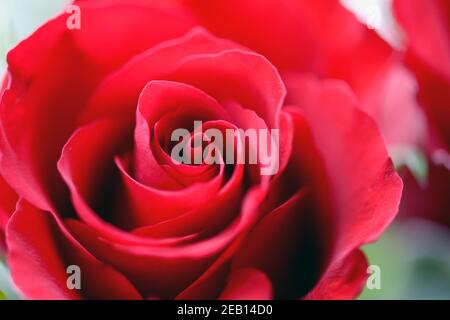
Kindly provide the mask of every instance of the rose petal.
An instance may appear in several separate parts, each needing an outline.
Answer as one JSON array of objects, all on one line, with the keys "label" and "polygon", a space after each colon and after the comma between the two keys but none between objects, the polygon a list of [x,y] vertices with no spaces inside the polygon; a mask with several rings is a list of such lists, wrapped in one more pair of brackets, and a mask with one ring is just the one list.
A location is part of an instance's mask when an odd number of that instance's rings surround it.
[{"label": "rose petal", "polygon": [[114,164],[114,156],[123,153],[131,142],[132,132],[131,124],[123,123],[122,118],[109,118],[92,124],[83,128],[78,129],[67,143],[62,151],[61,158],[58,163],[58,169],[71,192],[73,202],[78,213],[83,220],[89,223],[100,223],[100,217],[90,214],[86,210],[82,210],[82,202],[88,204],[93,208],[100,210],[99,214],[108,214],[110,222],[114,221],[114,212],[111,212],[112,209],[120,210],[119,203],[105,203],[101,201],[106,197],[108,202],[115,198],[114,194],[121,194],[118,172]]},{"label": "rose petal", "polygon": [[[13,279],[25,296],[30,299],[78,299],[82,298],[93,299],[140,299],[140,295],[124,276],[109,266],[99,261],[90,254],[72,238],[66,236],[61,230],[53,215],[47,212],[42,211],[25,202],[21,201],[7,226],[8,261]],[[69,275],[66,270],[69,265],[76,265],[80,267],[81,273],[81,291],[70,290],[67,285],[67,279]]]},{"label": "rose petal", "polygon": [[[101,1],[78,1],[77,5],[81,6],[80,29],[75,31],[73,36],[77,46],[83,51],[87,58],[97,66],[107,70],[113,70],[135,55],[164,41],[178,37],[182,35],[195,25],[189,12],[176,5],[167,6],[163,4],[147,1],[99,0]],[[126,38],[126,45],[123,44]]]},{"label": "rose petal", "polygon": [[[447,78],[450,78],[450,7],[448,1],[444,0],[432,0],[428,1],[414,0],[394,0],[393,4],[394,12],[403,30],[406,34],[407,49],[420,60],[429,66],[434,72],[441,73]],[[416,23],[421,20],[428,22],[422,25]]]},{"label": "rose petal", "polygon": [[90,100],[89,104],[80,120],[82,123],[89,122],[103,115],[125,113],[131,119],[134,117],[139,96],[146,84],[153,80],[158,80],[165,79],[164,75],[170,73],[173,69],[175,65],[185,58],[197,54],[216,53],[240,46],[232,42],[216,38],[201,28],[195,28],[188,33],[183,37],[163,42],[139,55],[131,60],[116,72],[108,76],[100,85]]},{"label": "rose petal", "polygon": [[169,79],[190,84],[208,93],[220,102],[235,101],[245,108],[252,110],[263,119],[269,128],[278,128],[278,119],[286,91],[283,83],[277,71],[270,62],[260,55],[238,49],[232,49],[216,54],[195,55],[185,59],[168,75]]},{"label": "rose petal", "polygon": [[364,254],[359,250],[355,250],[340,261],[333,263],[325,273],[322,278],[312,291],[305,296],[305,299],[310,300],[336,300],[355,299],[362,290],[368,276],[367,269],[368,265]]},{"label": "rose petal", "polygon": [[6,224],[9,218],[15,210],[18,199],[17,195],[0,175],[0,233],[3,233],[5,230]]},{"label": "rose petal", "polygon": [[290,1],[268,0],[249,0],[244,2],[237,0],[217,0],[213,1],[177,0],[193,12],[203,26],[215,34],[236,41],[265,56],[283,73],[292,71],[313,72],[323,77],[339,78],[348,82],[357,93],[362,92],[383,67],[393,51],[375,32],[359,22],[354,15],[345,9],[338,0],[317,0],[313,1],[303,0]]},{"label": "rose petal", "polygon": [[[121,226],[131,226],[134,228],[143,227],[165,222],[199,207],[205,206],[207,202],[216,201],[214,198],[219,191],[222,184],[222,173],[210,181],[194,184],[190,187],[178,190],[160,190],[143,185],[134,179],[127,173],[117,158],[116,163],[120,171],[125,186],[126,200],[128,204],[128,208],[123,212],[127,212],[125,217],[119,217],[122,223],[117,224]],[[173,228],[172,230],[173,235],[177,234]]]},{"label": "rose petal", "polygon": [[143,245],[139,246],[131,245],[121,245],[110,240],[98,237],[98,233],[88,226],[74,220],[67,222],[68,227],[80,242],[88,248],[95,256],[113,266],[127,276],[136,286],[144,296],[155,296],[161,298],[172,298],[185,287],[191,288],[204,279],[205,274],[222,266],[226,261],[217,258],[225,248],[234,248],[228,245],[247,232],[257,215],[256,207],[266,193],[256,190],[248,195],[242,209],[242,216],[234,223],[224,231],[214,237],[197,242],[193,244],[180,246],[168,246]]},{"label": "rose petal", "polygon": [[401,195],[402,181],[396,173],[390,160],[383,141],[377,128],[372,119],[359,110],[351,93],[345,85],[339,82],[331,81],[318,81],[311,78],[299,76],[296,81],[292,81],[289,85],[291,95],[288,99],[299,106],[298,111],[292,109],[291,113],[294,120],[298,122],[299,117],[298,113],[303,113],[311,129],[318,150],[321,155],[330,190],[332,209],[336,223],[335,259],[340,259],[362,244],[376,240],[393,219],[397,213]]},{"label": "rose petal", "polygon": [[[75,128],[76,121],[92,91],[104,76],[133,56],[164,40],[180,36],[189,30],[192,26],[191,22],[175,14],[162,14],[149,6],[141,7],[129,3],[113,5],[98,4],[82,2],[81,7],[83,27],[79,30],[69,30],[65,24],[69,14],[64,14],[46,24],[21,43],[8,54],[8,61],[11,78],[11,83],[1,100],[0,115],[2,133],[0,143],[3,156],[0,164],[4,172],[4,177],[22,196],[44,209],[56,208],[64,210],[68,194],[58,174],[55,165],[63,145]],[[111,32],[111,15],[118,15],[114,25],[122,36],[126,34],[127,46],[122,45],[123,39]],[[103,59],[105,64],[98,64],[96,58]]]},{"label": "rose petal", "polygon": [[255,268],[262,271],[269,277],[273,287],[273,294],[274,298],[289,299],[301,297],[311,289],[318,278],[326,258],[326,254],[320,237],[321,231],[311,197],[306,189],[302,189],[289,200],[268,214],[261,220],[250,234],[233,258],[232,270],[238,270],[242,268]]},{"label": "rose petal", "polygon": [[260,270],[247,268],[249,269],[241,269],[232,273],[228,281],[227,286],[220,296],[220,299],[225,300],[268,300],[272,298],[272,288],[270,279],[262,272]]},{"label": "rose petal", "polygon": [[[398,20],[406,35],[407,41],[406,64],[414,72],[419,83],[419,101],[424,108],[431,124],[432,133],[436,135],[439,143],[450,151],[450,107],[450,65],[450,7],[447,0],[433,0],[427,1],[413,0],[409,1],[397,0],[394,3],[394,11]],[[423,26],[418,24],[419,20],[428,21]]]},{"label": "rose petal", "polygon": [[[165,81],[151,81],[146,86],[141,93],[136,114],[135,144],[134,157],[134,170],[136,180],[148,186],[167,189],[167,187],[173,185],[172,179],[160,165],[156,159],[150,147],[151,143],[154,138],[155,124],[164,115],[171,112],[176,112],[183,113],[178,115],[183,121],[191,120],[189,131],[193,130],[194,121],[204,121],[216,119],[228,120],[229,116],[217,101],[203,92],[191,86],[184,84]],[[171,130],[166,129],[162,131],[168,135],[172,134]]]}]

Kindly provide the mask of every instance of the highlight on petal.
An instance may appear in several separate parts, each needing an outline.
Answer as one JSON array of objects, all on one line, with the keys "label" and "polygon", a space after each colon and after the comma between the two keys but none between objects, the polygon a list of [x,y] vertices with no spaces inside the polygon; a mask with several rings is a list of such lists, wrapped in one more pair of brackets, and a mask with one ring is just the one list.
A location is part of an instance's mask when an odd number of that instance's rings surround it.
[{"label": "highlight on petal", "polygon": [[9,218],[15,210],[18,199],[18,195],[16,194],[2,177],[0,174],[0,238],[5,230],[6,224]]}]

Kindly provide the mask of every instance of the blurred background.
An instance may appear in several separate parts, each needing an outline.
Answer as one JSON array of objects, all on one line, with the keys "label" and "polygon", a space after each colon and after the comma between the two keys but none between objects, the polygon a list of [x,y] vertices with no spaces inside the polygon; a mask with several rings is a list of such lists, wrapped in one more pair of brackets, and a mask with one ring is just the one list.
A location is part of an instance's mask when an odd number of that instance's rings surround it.
[{"label": "blurred background", "polygon": [[[450,231],[449,224],[433,222],[436,220],[413,217],[407,214],[401,214],[377,243],[368,245],[363,248],[369,260],[369,264],[378,266],[381,273],[381,287],[373,289],[365,288],[359,299],[450,299]],[[6,53],[19,42],[30,34],[40,25],[48,19],[62,11],[69,1],[65,0],[0,0],[0,76],[6,72]],[[370,28],[376,31],[395,48],[401,49],[401,32],[397,26],[391,12],[391,0],[341,0],[344,6],[355,13],[358,18]],[[419,152],[397,152],[400,150],[390,150],[397,168],[401,171],[409,169],[413,176],[426,182],[418,185],[419,191],[426,183],[429,173],[427,161]],[[10,278],[4,257],[0,257],[0,299],[17,299],[21,296],[16,292]],[[439,212],[438,214],[450,216],[450,212]],[[450,193],[447,198],[450,203]]]}]

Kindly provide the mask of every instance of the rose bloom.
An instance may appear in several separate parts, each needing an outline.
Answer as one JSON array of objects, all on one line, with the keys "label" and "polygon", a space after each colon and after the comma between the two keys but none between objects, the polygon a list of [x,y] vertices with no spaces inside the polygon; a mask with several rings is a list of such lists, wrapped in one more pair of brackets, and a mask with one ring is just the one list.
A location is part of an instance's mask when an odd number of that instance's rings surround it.
[{"label": "rose bloom", "polygon": [[[69,14],[63,14],[45,24],[8,54],[8,74],[4,82],[0,108],[0,167],[1,173],[0,226],[5,235],[3,245],[15,284],[27,299],[347,299],[357,297],[366,282],[368,264],[359,247],[378,238],[397,213],[403,184],[395,172],[376,123],[363,110],[363,104],[379,99],[377,88],[390,67],[394,55],[391,48],[334,0],[261,1],[257,0],[179,1],[100,0],[75,2],[81,9],[81,29],[69,30],[66,25]],[[280,129],[280,169],[275,176],[260,176],[258,164],[179,165],[170,160],[170,133],[177,128],[191,129],[196,119],[209,128]],[[81,271],[81,290],[67,287],[67,266],[78,265]]]},{"label": "rose bloom", "polygon": [[[404,35],[404,53],[402,58],[409,70],[415,75],[418,105],[424,111],[427,121],[427,136],[426,141],[422,141],[421,147],[427,155],[428,167],[428,177],[424,183],[418,183],[408,170],[402,170],[403,179],[405,187],[401,210],[401,215],[408,216],[416,216],[432,220],[450,227],[450,203],[448,199],[450,192],[450,50],[450,2],[446,0],[431,0],[427,1],[415,0],[395,0],[393,8],[395,15]],[[416,23],[420,19],[428,22],[420,26]],[[410,126],[408,131],[411,132],[418,127]]]},{"label": "rose bloom", "polygon": [[[405,35],[406,51],[404,59],[407,66],[415,73],[419,86],[418,98],[427,115],[431,127],[433,143],[433,149],[440,148],[450,151],[450,50],[450,2],[446,0],[432,0],[428,1],[412,0],[394,0],[394,12]],[[426,18],[427,23],[422,26],[417,25],[418,19]]]}]

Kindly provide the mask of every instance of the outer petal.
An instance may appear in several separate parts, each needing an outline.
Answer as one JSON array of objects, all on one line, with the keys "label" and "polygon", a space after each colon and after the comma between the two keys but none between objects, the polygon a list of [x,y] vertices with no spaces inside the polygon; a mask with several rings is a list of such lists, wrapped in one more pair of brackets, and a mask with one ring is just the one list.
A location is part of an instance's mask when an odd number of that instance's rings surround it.
[{"label": "outer petal", "polygon": [[273,288],[273,297],[277,299],[294,299],[305,295],[319,278],[326,252],[324,248],[321,231],[324,231],[319,224],[319,215],[313,206],[309,191],[303,189],[282,205],[265,216],[253,229],[233,258],[232,273],[243,268],[254,268],[265,273],[270,280]]},{"label": "outer petal", "polygon": [[139,289],[144,296],[154,296],[162,298],[173,298],[184,289],[188,298],[210,298],[219,294],[221,283],[215,281],[206,287],[202,285],[209,276],[224,266],[236,249],[234,243],[241,240],[255,222],[257,214],[256,207],[267,194],[258,190],[252,190],[242,205],[241,217],[239,218],[223,231],[206,239],[202,239],[191,244],[175,246],[170,244],[157,246],[155,242],[148,241],[147,245],[123,244],[101,237],[95,230],[77,221],[68,221],[68,227],[85,246],[98,257],[126,275]]},{"label": "outer petal", "polygon": [[[22,200],[7,227],[8,261],[14,282],[26,297],[32,299],[77,299],[81,298],[94,299],[137,299],[141,297],[132,285],[119,273],[110,267],[100,262],[90,254],[74,240],[65,233],[55,219],[50,213],[41,211]],[[66,268],[70,265],[78,265],[81,270],[81,291],[68,289]]]},{"label": "outer petal", "polygon": [[18,198],[17,194],[13,191],[0,174],[0,254],[6,250],[6,244],[5,233],[6,225],[10,216],[11,216],[15,209]]},{"label": "outer petal", "polygon": [[[107,79],[98,89],[90,102],[89,114],[86,118],[92,118],[92,114],[96,114],[108,112],[124,112],[129,115],[133,116],[140,92],[149,81],[159,79],[181,82],[194,86],[210,95],[220,102],[235,101],[246,108],[252,110],[265,121],[270,128],[277,127],[278,114],[283,102],[285,91],[283,83],[277,71],[270,62],[260,55],[240,49],[224,49],[224,44],[216,39],[207,41],[205,46],[205,35],[190,34],[187,39],[178,39],[172,42],[165,43],[132,61],[118,72]],[[196,51],[206,47],[207,51]]]},{"label": "outer petal", "polygon": [[[394,11],[401,26],[406,33],[406,37],[407,49],[434,71],[441,73],[447,77],[450,77],[450,5],[447,0],[432,0],[428,1],[414,0],[394,0]],[[418,24],[417,21],[426,21],[426,23]]]},{"label": "outer petal", "polygon": [[373,32],[360,23],[352,14],[343,8],[338,0],[249,0],[245,1],[233,0],[176,0],[189,8],[204,26],[216,35],[236,41],[267,57],[281,71],[304,71],[313,72],[321,76],[337,78],[345,80],[351,84],[354,90],[358,93],[366,88],[386,63],[392,52],[391,48]]},{"label": "outer petal", "polygon": [[137,56],[104,80],[96,90],[89,102],[80,120],[82,122],[88,122],[98,118],[98,116],[122,113],[128,114],[131,119],[135,116],[136,106],[141,92],[150,81],[165,79],[165,76],[170,73],[179,62],[191,56],[201,54],[217,54],[223,51],[240,47],[236,44],[232,42],[216,38],[201,28],[195,28],[182,37],[163,42]]},{"label": "outer petal", "polygon": [[304,299],[323,300],[329,300],[354,299],[362,290],[368,275],[367,270],[368,265],[364,254],[359,250],[355,250],[346,257],[339,261],[337,261],[331,265],[322,278],[312,291]]},{"label": "outer petal", "polygon": [[[419,101],[425,109],[434,132],[437,136],[439,142],[444,144],[449,151],[450,147],[450,49],[450,3],[445,0],[431,0],[427,1],[415,0],[395,0],[394,5],[396,16],[406,35],[407,48],[406,57],[406,64],[414,71],[419,83]],[[427,21],[418,25],[417,21]]]},{"label": "outer petal", "polygon": [[18,198],[17,194],[14,192],[2,177],[0,174],[0,233],[4,232],[6,225],[7,221],[14,211],[15,209]]},{"label": "outer petal", "polygon": [[287,99],[299,106],[299,111],[292,111],[293,118],[297,123],[300,116],[295,112],[301,112],[307,120],[318,150],[321,155],[331,194],[330,203],[334,213],[335,229],[335,244],[334,260],[340,260],[362,244],[376,240],[396,215],[401,197],[402,181],[396,173],[389,158],[383,141],[377,128],[372,119],[358,109],[352,96],[346,86],[338,82],[321,82],[305,77],[299,77],[290,81],[289,85],[291,96]]},{"label": "outer petal", "polygon": [[242,270],[235,271],[229,278],[227,286],[220,296],[220,299],[225,300],[267,300],[272,298],[272,288],[270,280],[264,273],[256,269],[240,269]]},{"label": "outer petal", "polygon": [[[80,2],[82,13],[82,30],[68,30],[66,26],[66,14],[60,16],[46,24],[12,50],[8,55],[8,62],[11,81],[1,100],[0,107],[0,145],[3,156],[0,164],[6,180],[27,199],[42,208],[49,209],[55,207],[61,209],[67,197],[67,193],[57,173],[55,165],[62,147],[76,125],[76,120],[92,91],[103,77],[135,55],[162,41],[181,36],[193,26],[189,18],[172,10],[168,12],[157,5],[138,6],[128,3],[101,2]],[[127,46],[123,45],[123,38],[127,38]],[[110,30],[113,26],[120,36]]]}]

